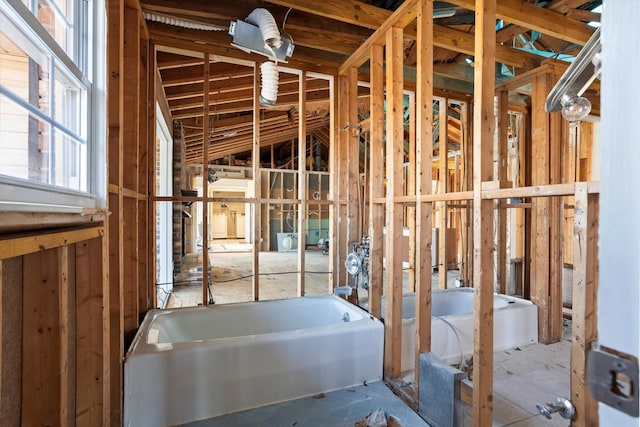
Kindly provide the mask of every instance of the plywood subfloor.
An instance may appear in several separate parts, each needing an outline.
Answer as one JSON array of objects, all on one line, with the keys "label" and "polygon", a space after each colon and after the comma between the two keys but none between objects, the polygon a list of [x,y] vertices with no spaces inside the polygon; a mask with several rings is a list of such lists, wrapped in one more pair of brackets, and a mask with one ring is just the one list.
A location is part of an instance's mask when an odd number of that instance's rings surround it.
[{"label": "plywood subfloor", "polygon": [[399,419],[403,427],[425,427],[429,425],[396,396],[379,380],[373,383],[351,387],[319,395],[290,401],[222,416],[207,420],[187,424],[183,427],[221,427],[225,426],[244,427],[265,427],[282,426],[311,427],[353,427],[356,423],[378,408],[382,408],[388,415],[392,415]]}]

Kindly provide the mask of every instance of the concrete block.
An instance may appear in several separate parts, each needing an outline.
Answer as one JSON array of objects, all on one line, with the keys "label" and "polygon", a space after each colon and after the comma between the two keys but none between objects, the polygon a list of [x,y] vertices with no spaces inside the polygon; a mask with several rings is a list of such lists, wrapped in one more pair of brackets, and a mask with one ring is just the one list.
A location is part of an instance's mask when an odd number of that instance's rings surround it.
[{"label": "concrete block", "polygon": [[464,416],[464,405],[459,400],[460,381],[467,378],[468,374],[445,364],[434,353],[424,353],[420,355],[419,384],[419,415],[434,427],[453,427],[462,425]]}]

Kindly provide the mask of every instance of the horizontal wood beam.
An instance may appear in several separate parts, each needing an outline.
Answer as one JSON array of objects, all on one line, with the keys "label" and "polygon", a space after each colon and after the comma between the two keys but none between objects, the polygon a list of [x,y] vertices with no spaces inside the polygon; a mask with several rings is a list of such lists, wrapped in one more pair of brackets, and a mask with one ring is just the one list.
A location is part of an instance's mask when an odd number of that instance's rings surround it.
[{"label": "horizontal wood beam", "polygon": [[[156,44],[171,47],[181,48],[193,51],[206,50],[215,55],[245,61],[263,62],[267,58],[261,55],[247,53],[230,45],[230,36],[224,32],[214,31],[200,31],[151,22],[149,22],[150,39]],[[287,59],[287,66],[304,71],[309,71],[327,74],[334,74],[337,67],[346,59],[346,55],[324,51],[303,46],[297,46],[292,57]]]},{"label": "horizontal wood beam", "polygon": [[405,0],[398,9],[397,9],[387,18],[381,23],[373,34],[353,52],[349,58],[339,67],[338,72],[341,75],[345,75],[350,68],[358,68],[369,59],[371,47],[375,45],[384,45],[387,32],[392,28],[403,28],[408,25],[411,21],[415,19],[417,10],[416,8],[417,0]]},{"label": "horizontal wood beam", "polygon": [[[500,0],[497,5],[496,14],[498,18],[522,27],[534,30],[568,42],[584,45],[594,32],[594,29],[583,23],[577,20],[552,10],[536,6],[523,0]],[[475,10],[475,0],[452,0],[448,2],[470,10]]]},{"label": "horizontal wood beam", "polygon": [[[236,102],[253,99],[253,87],[234,86],[233,89],[223,92],[212,90],[209,97],[210,106],[214,108],[210,111],[215,112],[215,105]],[[177,100],[169,102],[169,107],[172,112],[177,110],[190,108],[203,105],[203,98],[201,93],[199,96]],[[295,76],[290,78],[281,78],[278,87],[278,97],[289,95],[298,95],[298,82]],[[307,83],[307,93],[329,89],[329,81],[318,79]]]},{"label": "horizontal wood beam", "polygon": [[[354,0],[335,0],[318,2],[314,0],[271,0],[270,3],[292,8],[339,21],[377,30],[392,15],[391,11]],[[434,25],[434,45],[451,51],[473,55],[474,38],[471,34],[438,25]],[[506,46],[496,45],[496,61],[520,68],[534,68],[540,64],[541,57]],[[404,37],[415,40],[417,36],[417,29],[416,24],[412,22],[415,17],[415,2],[412,7],[405,1],[402,6],[413,9],[413,13],[406,14],[401,21],[397,21],[397,26],[405,26]],[[366,54],[363,47],[358,59]],[[341,69],[349,68],[345,64]]]},{"label": "horizontal wood beam", "polygon": [[68,245],[87,240],[104,236],[104,226],[68,230],[51,233],[20,237],[9,237],[0,239],[0,260],[6,259],[55,248]]},{"label": "horizontal wood beam", "polygon": [[[215,111],[210,111],[209,115],[244,112],[253,110],[253,105],[251,100],[222,104],[217,107]],[[271,107],[271,111],[278,109],[288,109],[296,106],[297,99],[297,94],[279,97],[275,106]],[[203,108],[192,108],[190,109],[181,110],[175,114],[172,114],[172,118],[176,120],[194,117],[203,117]],[[329,89],[322,91],[316,91],[308,94],[307,99],[308,103],[315,102],[320,102],[324,103],[329,101]],[[312,110],[311,106],[309,106],[308,110]]]}]

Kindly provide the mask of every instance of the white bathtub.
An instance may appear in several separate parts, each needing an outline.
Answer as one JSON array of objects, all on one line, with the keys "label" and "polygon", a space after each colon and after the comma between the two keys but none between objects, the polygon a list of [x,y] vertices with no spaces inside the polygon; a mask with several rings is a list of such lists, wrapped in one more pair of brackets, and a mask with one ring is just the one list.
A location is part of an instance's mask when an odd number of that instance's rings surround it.
[{"label": "white bathtub", "polygon": [[[473,288],[461,288],[457,289],[432,290],[432,351],[447,363],[458,365],[462,354],[464,358],[471,356],[473,352]],[[498,294],[494,294],[494,351],[500,351],[538,341],[537,307],[529,301],[514,297]],[[402,318],[402,355],[401,368],[403,372],[413,370],[415,366],[415,294],[407,294],[403,296]],[[385,301],[383,297],[382,308],[383,315]]]},{"label": "white bathtub", "polygon": [[236,411],[330,391],[382,379],[383,325],[366,312],[337,297],[323,296],[168,310],[152,310],[146,316],[124,360],[124,425],[133,427],[173,425],[212,417]]}]

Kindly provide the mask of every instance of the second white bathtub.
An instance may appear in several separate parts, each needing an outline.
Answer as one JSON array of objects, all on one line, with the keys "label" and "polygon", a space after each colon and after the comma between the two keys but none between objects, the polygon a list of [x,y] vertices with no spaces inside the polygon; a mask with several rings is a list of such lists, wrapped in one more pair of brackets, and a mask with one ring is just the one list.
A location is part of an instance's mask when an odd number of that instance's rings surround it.
[{"label": "second white bathtub", "polygon": [[[473,288],[460,288],[458,289],[432,290],[432,338],[431,347],[432,351],[448,364],[458,364],[462,358],[469,357],[473,352]],[[537,307],[529,301],[514,297],[494,293],[494,352],[538,342]],[[413,370],[415,366],[415,294],[405,294],[402,300],[402,372]],[[382,304],[382,312],[384,316],[385,301],[383,297]]]}]

